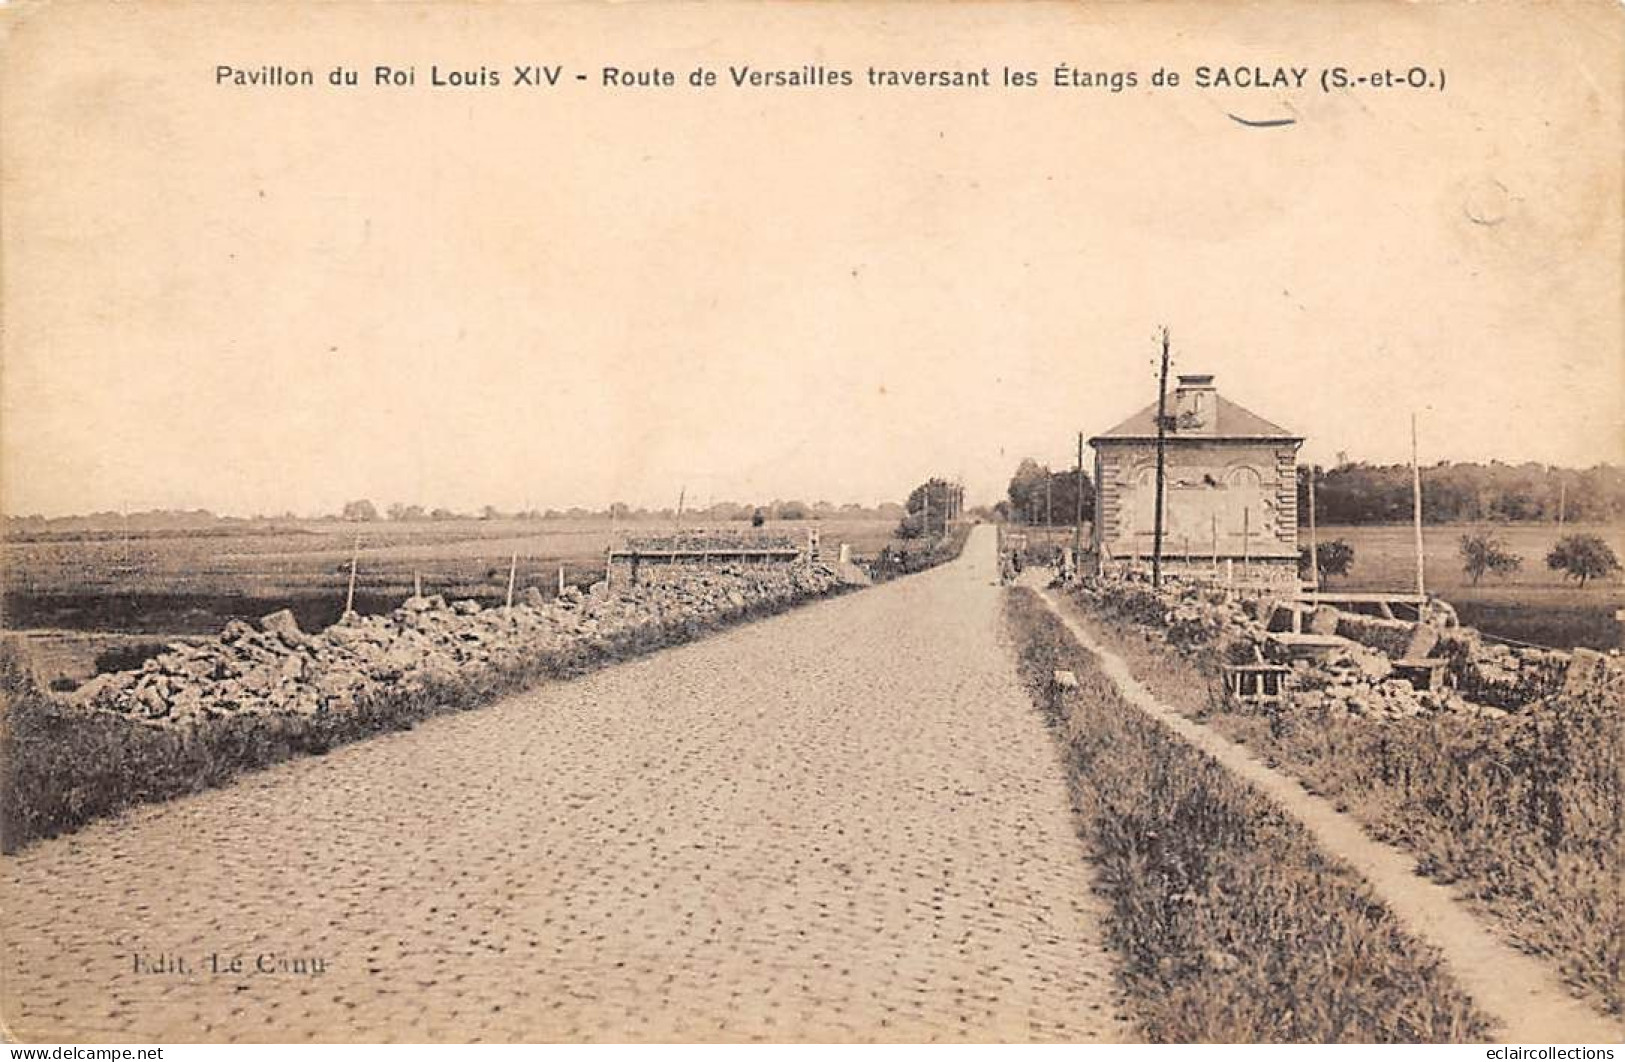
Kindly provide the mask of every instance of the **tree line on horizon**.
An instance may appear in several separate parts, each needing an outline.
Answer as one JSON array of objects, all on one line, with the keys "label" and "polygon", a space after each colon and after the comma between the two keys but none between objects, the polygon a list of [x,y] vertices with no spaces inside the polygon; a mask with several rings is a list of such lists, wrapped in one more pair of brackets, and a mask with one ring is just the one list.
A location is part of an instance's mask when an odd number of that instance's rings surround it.
[{"label": "tree line on horizon", "polygon": [[[1442,462],[1420,469],[1424,524],[1487,522],[1558,522],[1611,523],[1625,519],[1625,468],[1604,463],[1584,470],[1529,463],[1515,465],[1492,461],[1486,464],[1466,462]],[[1354,462],[1327,468],[1301,465],[1298,470],[1299,522],[1308,522],[1308,477],[1315,475],[1315,512],[1318,523],[1341,525],[1408,522],[1413,515],[1412,470],[1408,464],[1382,465]]]},{"label": "tree line on horizon", "polygon": [[[505,511],[489,504],[474,512],[395,502],[381,509],[368,498],[346,502],[336,514],[300,515],[293,512],[245,517],[216,514],[206,509],[154,509],[128,513],[109,511],[57,517],[7,515],[4,520],[7,533],[14,534],[84,528],[145,530],[195,530],[258,523],[290,523],[328,519],[356,522],[400,522],[478,520],[613,520],[676,519],[676,508],[647,509],[620,502],[601,508],[574,507]],[[896,520],[907,514],[904,505],[888,502],[872,506],[776,499],[762,503],[718,502],[682,510],[684,521],[722,523],[744,521],[846,519]]]}]

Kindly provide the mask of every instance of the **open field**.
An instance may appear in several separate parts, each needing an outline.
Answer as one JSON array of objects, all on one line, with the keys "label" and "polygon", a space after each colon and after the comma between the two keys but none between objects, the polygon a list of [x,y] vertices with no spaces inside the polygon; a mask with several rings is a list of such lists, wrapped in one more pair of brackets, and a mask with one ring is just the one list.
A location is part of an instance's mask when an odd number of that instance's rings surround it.
[{"label": "open field", "polygon": [[[1545,555],[1561,534],[1551,524],[1455,524],[1424,527],[1427,590],[1454,604],[1463,622],[1496,636],[1557,648],[1580,646],[1605,649],[1621,646],[1619,625],[1612,613],[1625,605],[1625,585],[1618,576],[1590,583],[1583,589],[1545,566]],[[1341,538],[1356,550],[1350,575],[1330,580],[1328,588],[1340,590],[1409,590],[1415,585],[1412,529],[1409,525],[1324,526],[1318,530],[1321,543]],[[1505,578],[1486,576],[1475,588],[1463,571],[1457,547],[1463,533],[1491,529],[1524,559],[1521,570]],[[1625,526],[1568,524],[1562,534],[1587,533],[1600,535],[1625,561]],[[1306,528],[1300,540],[1309,541]]]},{"label": "open field", "polygon": [[[96,655],[131,643],[131,634],[155,644],[175,637],[217,633],[229,619],[252,619],[281,608],[292,610],[304,630],[322,629],[337,620],[343,608],[351,555],[360,534],[355,607],[359,613],[384,613],[412,593],[415,573],[421,576],[425,593],[496,603],[505,595],[509,561],[518,554],[516,590],[536,586],[551,597],[562,564],[569,584],[585,587],[603,576],[604,550],[627,533],[648,534],[671,530],[670,521],[618,522],[591,518],[535,521],[494,520],[352,523],[333,520],[229,525],[218,530],[121,534],[114,529],[7,541],[3,549],[4,628],[24,633],[43,681],[83,679],[96,672]],[[891,542],[895,521],[826,519],[817,521],[769,521],[764,528],[802,542],[809,527],[816,527],[831,554],[845,541],[860,556],[873,555]]]}]

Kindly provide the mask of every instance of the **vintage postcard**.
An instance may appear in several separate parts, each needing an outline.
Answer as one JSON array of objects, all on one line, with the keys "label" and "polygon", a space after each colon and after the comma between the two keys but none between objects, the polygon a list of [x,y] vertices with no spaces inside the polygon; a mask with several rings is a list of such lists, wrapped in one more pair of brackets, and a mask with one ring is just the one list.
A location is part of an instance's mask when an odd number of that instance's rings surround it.
[{"label": "vintage postcard", "polygon": [[1617,2],[1185,2],[13,2],[0,4],[0,841],[0,1035],[30,1044],[617,1042],[1617,1043],[1622,1026],[1625,551],[1625,12]]}]

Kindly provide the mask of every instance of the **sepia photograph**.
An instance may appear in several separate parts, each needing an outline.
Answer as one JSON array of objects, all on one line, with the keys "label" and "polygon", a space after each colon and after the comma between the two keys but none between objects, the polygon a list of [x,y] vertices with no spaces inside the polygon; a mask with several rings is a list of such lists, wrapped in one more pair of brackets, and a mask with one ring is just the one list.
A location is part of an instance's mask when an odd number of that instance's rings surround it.
[{"label": "sepia photograph", "polygon": [[[186,1045],[309,1045],[631,1044],[1142,1045],[1474,1045],[1473,1058],[1605,1061],[1625,1031],[1625,11],[1616,1],[901,2],[11,0],[0,8],[0,1025],[10,1058],[187,1058]],[[22,1045],[130,1045],[136,1055],[34,1054]]]}]

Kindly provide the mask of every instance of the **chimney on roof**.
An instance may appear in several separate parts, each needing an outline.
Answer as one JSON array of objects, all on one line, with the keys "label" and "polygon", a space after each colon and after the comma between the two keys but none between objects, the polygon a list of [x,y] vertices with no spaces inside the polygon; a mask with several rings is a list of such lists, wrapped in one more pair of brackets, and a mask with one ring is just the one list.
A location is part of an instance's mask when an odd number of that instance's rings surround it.
[{"label": "chimney on roof", "polygon": [[1178,383],[1173,397],[1174,430],[1181,434],[1213,434],[1216,427],[1216,403],[1217,395],[1212,374],[1183,374],[1178,377]]}]

